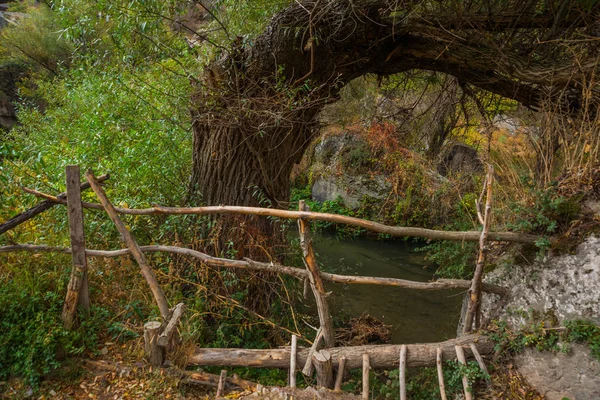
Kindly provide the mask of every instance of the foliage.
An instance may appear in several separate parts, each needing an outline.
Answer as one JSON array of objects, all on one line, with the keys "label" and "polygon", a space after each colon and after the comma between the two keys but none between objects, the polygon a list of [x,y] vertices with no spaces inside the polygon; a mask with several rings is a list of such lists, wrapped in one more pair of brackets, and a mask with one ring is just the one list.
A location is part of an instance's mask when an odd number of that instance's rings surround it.
[{"label": "foliage", "polygon": [[[461,394],[464,390],[462,382],[463,375],[466,375],[471,386],[478,380],[489,378],[480,368],[475,361],[470,361],[465,365],[459,363],[455,360],[448,360],[443,367],[444,380],[446,393],[449,398],[453,398]],[[421,400],[427,400],[441,397],[440,395],[437,372],[437,368],[420,368],[417,373],[411,376],[410,373],[407,382],[407,396],[412,399]],[[399,371],[397,370],[387,371],[383,374],[387,377],[387,382],[379,387],[374,389],[378,392],[378,398],[391,399],[395,399],[399,398]]]},{"label": "foliage", "polygon": [[61,69],[69,65],[71,54],[73,50],[71,43],[61,36],[59,27],[50,9],[43,4],[26,8],[27,15],[23,17],[15,24],[3,29],[0,33],[0,62],[14,62],[26,66],[33,71],[39,71],[44,74],[58,75]]},{"label": "foliage", "polygon": [[510,228],[520,231],[535,233],[546,235],[564,232],[572,221],[578,216],[580,210],[579,197],[566,198],[559,195],[553,186],[545,190],[541,190],[534,188],[530,188],[533,198],[528,207],[521,204],[515,203],[513,207],[513,211],[517,216],[517,222],[510,224]]},{"label": "foliage", "polygon": [[426,258],[439,266],[435,274],[442,278],[471,279],[474,270],[478,244],[474,242],[433,241],[429,244],[416,248],[415,251],[426,252]]},{"label": "foliage", "polygon": [[[2,318],[0,318],[0,379],[6,379],[12,376],[21,376],[29,385],[37,386],[42,376],[60,366],[59,359],[67,355],[81,355],[84,351],[96,349],[99,331],[105,329],[106,311],[97,307],[92,308],[91,313],[92,317],[83,321],[77,330],[69,331],[64,330],[60,317],[64,298],[64,289],[68,276],[65,270],[56,286],[48,273],[42,273],[41,269],[33,272],[24,267],[18,274],[0,275],[0,307]],[[44,279],[37,278],[29,274],[42,274]]]},{"label": "foliage", "polygon": [[496,342],[496,351],[504,347],[506,351],[513,352],[519,352],[528,347],[534,347],[538,350],[555,351],[568,351],[568,344],[575,342],[587,344],[590,347],[591,355],[600,360],[600,326],[588,321],[583,320],[565,321],[563,329],[559,327],[547,326],[546,321],[533,322],[526,327],[516,332],[510,329],[506,321],[495,320],[488,329],[488,337]]}]

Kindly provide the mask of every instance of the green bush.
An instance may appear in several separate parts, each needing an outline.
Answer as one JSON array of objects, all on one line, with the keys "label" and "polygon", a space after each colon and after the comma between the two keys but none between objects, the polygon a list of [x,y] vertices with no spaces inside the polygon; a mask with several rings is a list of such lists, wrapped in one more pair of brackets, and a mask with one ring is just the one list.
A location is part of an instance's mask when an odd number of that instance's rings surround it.
[{"label": "green bush", "polygon": [[97,333],[106,317],[106,311],[99,309],[92,309],[93,319],[85,321],[79,329],[72,331],[65,330],[62,325],[61,314],[64,294],[49,285],[38,285],[34,287],[24,285],[22,281],[11,279],[2,280],[0,288],[0,379],[4,380],[12,376],[22,377],[28,385],[35,387],[39,384],[41,377],[60,366],[59,358],[69,355],[79,355],[87,349],[95,349],[97,345]]}]

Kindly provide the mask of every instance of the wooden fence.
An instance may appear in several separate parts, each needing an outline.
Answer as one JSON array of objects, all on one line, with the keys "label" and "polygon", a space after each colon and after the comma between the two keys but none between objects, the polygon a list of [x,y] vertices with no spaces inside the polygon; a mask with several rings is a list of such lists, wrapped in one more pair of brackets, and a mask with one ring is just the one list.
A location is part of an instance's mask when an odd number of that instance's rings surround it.
[{"label": "wooden fence", "polygon": [[[492,352],[493,343],[484,336],[470,333],[473,327],[478,328],[482,292],[503,296],[509,292],[506,288],[482,282],[488,240],[532,244],[539,240],[538,236],[508,232],[489,232],[493,170],[489,169],[481,196],[477,202],[478,217],[483,227],[482,231],[451,232],[417,228],[391,226],[348,216],[312,212],[301,200],[298,211],[251,207],[221,206],[181,208],[156,206],[144,209],[114,208],[99,182],[109,179],[108,174],[97,179],[90,170],[85,175],[88,182],[80,183],[79,166],[67,166],[66,171],[67,192],[56,196],[23,187],[23,191],[45,199],[42,203],[0,225],[0,234],[58,204],[67,206],[71,244],[70,248],[25,244],[0,247],[0,252],[22,251],[72,253],[73,266],[62,315],[65,327],[71,330],[78,308],[84,312],[89,309],[87,270],[87,257],[115,257],[131,255],[135,258],[159,308],[162,321],[146,322],[144,332],[147,357],[153,365],[160,366],[178,343],[177,326],[186,307],[181,303],[171,308],[144,254],[151,252],[165,252],[189,256],[213,267],[272,272],[289,275],[302,280],[312,289],[316,302],[320,325],[310,348],[297,348],[297,335],[292,335],[292,346],[284,349],[259,350],[243,349],[197,349],[188,359],[188,365],[250,366],[276,368],[290,368],[290,386],[296,386],[296,364],[308,377],[316,370],[317,386],[334,387],[333,368],[338,370],[334,389],[339,390],[345,368],[363,367],[366,378],[363,396],[368,396],[368,368],[393,368],[400,365],[400,393],[402,399],[406,398],[404,367],[438,366],[441,396],[445,399],[441,359],[455,358],[464,363],[467,357],[474,357],[484,370],[485,365],[481,356]],[[332,321],[324,281],[349,284],[364,284],[381,285],[418,290],[466,289],[469,296],[463,336],[446,342],[410,345],[382,345],[347,347],[335,347]],[[310,237],[310,222],[314,220],[345,224],[395,236],[407,236],[446,240],[479,241],[480,249],[474,280],[442,279],[430,282],[418,282],[393,278],[341,275],[321,272],[317,264]],[[298,220],[301,246],[306,269],[256,261],[248,259],[236,260],[214,257],[192,249],[161,245],[139,246],[118,215],[181,215],[234,214],[268,216]],[[126,248],[118,250],[95,250],[86,248],[83,227],[83,208],[105,210],[120,233]],[[225,373],[217,376],[190,377],[188,372],[183,372],[190,379],[218,386],[223,392],[225,381],[240,386],[247,385],[246,381],[226,378]],[[97,196],[100,204],[82,202],[80,191],[91,187]],[[465,377],[465,398],[471,397]],[[485,212],[480,209],[485,197],[486,201]]]}]

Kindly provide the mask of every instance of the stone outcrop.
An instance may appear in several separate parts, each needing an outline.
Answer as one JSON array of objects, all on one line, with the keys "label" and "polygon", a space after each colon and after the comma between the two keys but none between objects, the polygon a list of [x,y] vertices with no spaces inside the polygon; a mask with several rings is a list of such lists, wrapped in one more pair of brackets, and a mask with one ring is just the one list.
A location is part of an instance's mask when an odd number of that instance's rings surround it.
[{"label": "stone outcrop", "polygon": [[[590,236],[577,249],[576,254],[569,254],[552,257],[547,257],[530,265],[509,265],[499,268],[487,275],[486,280],[491,283],[497,283],[511,288],[511,292],[503,309],[503,318],[507,320],[511,326],[518,329],[529,323],[528,315],[532,312],[542,315],[551,315],[557,322],[561,323],[566,320],[585,319],[600,325],[600,238]],[[487,304],[488,309],[493,308],[492,304]]]},{"label": "stone outcrop", "polygon": [[375,199],[384,200],[391,190],[391,185],[382,174],[372,173],[366,174],[359,171],[352,171],[344,161],[348,159],[348,153],[361,148],[364,144],[354,136],[346,133],[341,135],[326,136],[315,146],[311,168],[313,177],[312,196],[313,200],[320,201],[336,200],[340,196],[343,200],[345,205],[351,208],[358,208],[362,199],[366,196]]},{"label": "stone outcrop", "polygon": [[[500,318],[506,320],[512,328],[519,329],[531,324],[531,318],[542,319],[554,324],[561,324],[565,321],[581,319],[600,324],[600,238],[591,235],[577,249],[577,253],[544,258],[529,265],[505,265],[488,274],[486,281],[500,284],[512,289],[500,312]],[[591,357],[588,346],[573,344],[567,353],[540,352],[530,347],[515,357],[514,364],[530,385],[550,400],[567,398],[571,400],[588,399],[600,399],[600,361]],[[490,296],[485,296],[483,308],[485,316],[497,305],[490,302]]]},{"label": "stone outcrop", "polygon": [[527,349],[515,357],[514,365],[529,383],[533,387],[548,400],[560,400],[564,399],[575,400],[600,399],[600,362],[591,356],[587,347],[579,344],[574,344],[568,353],[562,353],[540,352],[534,349]]}]

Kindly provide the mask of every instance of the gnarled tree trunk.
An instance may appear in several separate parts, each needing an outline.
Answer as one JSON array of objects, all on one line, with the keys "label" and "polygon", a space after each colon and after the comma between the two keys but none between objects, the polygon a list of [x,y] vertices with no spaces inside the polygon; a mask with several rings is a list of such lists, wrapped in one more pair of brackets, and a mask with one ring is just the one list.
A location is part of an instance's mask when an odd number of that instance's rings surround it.
[{"label": "gnarled tree trunk", "polygon": [[[284,208],[289,196],[289,177],[293,164],[299,160],[316,130],[315,117],[325,104],[335,100],[341,87],[352,79],[367,74],[385,76],[413,69],[424,69],[443,72],[455,76],[461,84],[471,84],[535,108],[547,99],[560,98],[571,111],[582,105],[579,84],[598,69],[598,64],[591,62],[592,52],[585,50],[580,53],[584,58],[574,62],[574,45],[569,48],[554,45],[553,40],[561,36],[594,35],[593,24],[599,15],[597,6],[585,8],[574,2],[555,1],[449,2],[427,3],[390,0],[307,0],[295,2],[272,18],[264,33],[250,46],[244,47],[239,40],[206,70],[203,84],[197,90],[194,129],[194,168],[191,183],[206,205],[267,205]],[[570,9],[565,14],[563,3]]]}]

